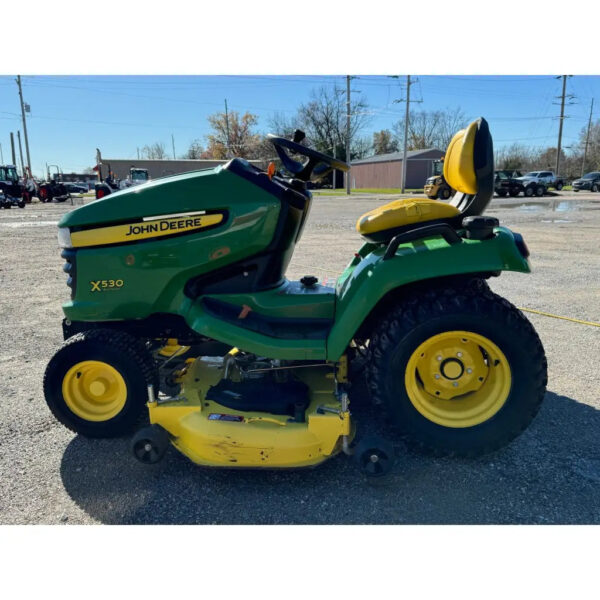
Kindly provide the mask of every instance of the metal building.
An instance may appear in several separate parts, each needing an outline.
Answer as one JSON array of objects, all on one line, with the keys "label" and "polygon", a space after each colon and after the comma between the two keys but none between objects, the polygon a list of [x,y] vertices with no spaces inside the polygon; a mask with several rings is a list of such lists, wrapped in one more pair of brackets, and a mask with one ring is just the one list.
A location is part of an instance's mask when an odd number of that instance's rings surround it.
[{"label": "metal building", "polygon": [[[388,154],[377,155],[352,162],[350,174],[352,187],[357,189],[366,188],[400,188],[402,184],[402,170],[403,152],[396,152]],[[406,189],[422,188],[427,178],[433,174],[433,163],[444,156],[444,152],[438,149],[408,150],[407,157]]]}]

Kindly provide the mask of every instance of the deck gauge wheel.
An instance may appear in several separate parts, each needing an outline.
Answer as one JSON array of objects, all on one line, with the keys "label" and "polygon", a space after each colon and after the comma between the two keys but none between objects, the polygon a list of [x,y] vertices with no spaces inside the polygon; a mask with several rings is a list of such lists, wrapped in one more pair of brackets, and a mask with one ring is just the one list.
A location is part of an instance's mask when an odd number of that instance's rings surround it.
[{"label": "deck gauge wheel", "polygon": [[169,437],[166,431],[158,425],[150,425],[137,432],[133,438],[131,445],[132,451],[136,459],[145,464],[154,464],[159,462],[164,456],[169,445]]},{"label": "deck gauge wheel", "polygon": [[368,477],[381,477],[390,473],[394,465],[395,460],[394,455],[394,448],[392,444],[381,438],[376,436],[372,436],[362,439],[357,445],[354,452],[354,458],[362,472]]}]

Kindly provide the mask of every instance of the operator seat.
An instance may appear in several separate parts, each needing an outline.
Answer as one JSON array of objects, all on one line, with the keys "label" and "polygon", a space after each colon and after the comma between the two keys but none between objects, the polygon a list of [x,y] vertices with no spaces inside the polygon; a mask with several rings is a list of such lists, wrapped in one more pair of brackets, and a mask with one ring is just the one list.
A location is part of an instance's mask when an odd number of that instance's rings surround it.
[{"label": "operator seat", "polygon": [[447,223],[460,228],[463,217],[481,215],[493,196],[494,184],[493,145],[487,121],[483,118],[479,118],[454,135],[447,149],[444,162],[444,176],[448,184],[457,191],[449,203],[425,198],[409,198],[396,200],[363,214],[357,221],[356,229],[368,242],[387,243],[398,234],[423,224]]}]

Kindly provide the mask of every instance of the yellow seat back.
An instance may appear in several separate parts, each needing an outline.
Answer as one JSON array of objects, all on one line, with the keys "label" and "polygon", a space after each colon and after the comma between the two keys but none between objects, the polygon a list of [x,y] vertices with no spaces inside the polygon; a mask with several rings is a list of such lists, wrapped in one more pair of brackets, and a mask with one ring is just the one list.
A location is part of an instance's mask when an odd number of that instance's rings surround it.
[{"label": "yellow seat back", "polygon": [[476,194],[478,190],[477,178],[474,161],[475,142],[478,126],[478,122],[474,121],[465,128],[456,133],[449,144],[444,161],[444,176],[448,184],[457,191],[467,194]]}]

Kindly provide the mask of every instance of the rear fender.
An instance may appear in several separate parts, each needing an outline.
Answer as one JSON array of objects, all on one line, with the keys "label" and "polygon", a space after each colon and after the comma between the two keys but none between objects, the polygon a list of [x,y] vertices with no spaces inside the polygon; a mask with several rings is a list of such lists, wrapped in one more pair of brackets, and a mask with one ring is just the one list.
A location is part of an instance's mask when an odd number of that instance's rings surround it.
[{"label": "rear fender", "polygon": [[384,261],[385,245],[365,244],[340,277],[336,286],[336,305],[335,322],[327,339],[327,359],[338,360],[367,316],[388,293],[416,282],[460,275],[514,271],[527,273],[531,271],[529,260],[520,253],[512,231],[503,227],[497,227],[493,238],[482,240],[463,239],[462,243],[451,245],[440,237],[432,237],[400,245],[394,257]]}]

